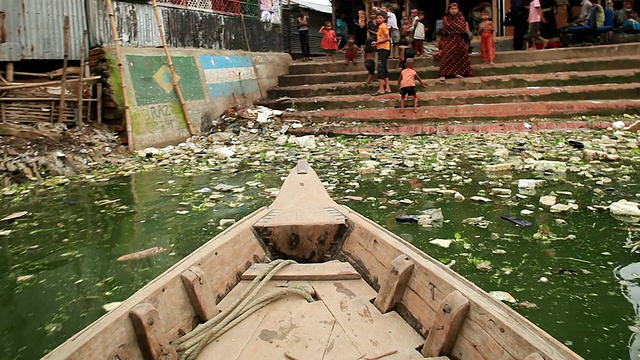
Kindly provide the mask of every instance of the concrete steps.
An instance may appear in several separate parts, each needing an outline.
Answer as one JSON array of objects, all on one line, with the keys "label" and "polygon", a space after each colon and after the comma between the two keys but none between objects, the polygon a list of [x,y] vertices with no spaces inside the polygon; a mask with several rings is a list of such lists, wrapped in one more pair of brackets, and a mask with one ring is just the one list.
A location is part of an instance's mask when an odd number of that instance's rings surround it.
[{"label": "concrete steps", "polygon": [[487,104],[473,104],[442,106],[431,106],[421,107],[418,113],[414,113],[412,108],[408,107],[403,114],[395,107],[364,109],[344,109],[313,111],[304,111],[284,114],[285,120],[297,120],[304,123],[341,122],[356,122],[360,123],[375,122],[399,122],[426,123],[442,121],[452,119],[469,122],[476,121],[488,121],[518,119],[527,119],[533,117],[571,118],[577,115],[602,115],[640,113],[640,99],[624,99],[620,100],[593,100],[526,102]]},{"label": "concrete steps", "polygon": [[[640,53],[636,56],[609,58],[605,57],[597,58],[542,61],[535,60],[531,61],[505,64],[498,64],[494,66],[480,65],[473,67],[473,76],[493,76],[515,74],[535,74],[577,71],[600,71],[618,69],[640,69]],[[363,81],[367,78],[367,73],[363,66],[359,66],[357,71],[333,73],[286,75],[279,77],[279,86],[292,86],[310,84]],[[428,67],[414,68],[422,79],[434,79],[439,77],[439,67],[430,66]],[[389,69],[390,80],[395,81],[399,78],[400,69]]]},{"label": "concrete steps", "polygon": [[[442,82],[432,79],[425,80],[427,87],[426,92],[435,91],[448,91],[494,89],[538,87],[553,87],[573,85],[615,84],[620,83],[640,82],[640,69],[623,69],[621,70],[589,71],[575,71],[556,73],[530,74],[516,74],[495,76],[473,77]],[[280,87],[275,87],[269,90],[267,102],[284,97],[299,98],[323,96],[340,95],[371,94],[377,90],[377,82],[368,86],[363,86],[363,82],[341,82],[335,83]],[[391,82],[391,86],[394,92],[397,92],[396,83]]]},{"label": "concrete steps", "polygon": [[[419,94],[419,105],[424,106],[445,106],[471,104],[485,104],[508,103],[554,101],[583,100],[599,99],[604,100],[613,100],[627,97],[640,99],[640,82],[624,84],[602,84],[590,85],[529,88],[512,88],[481,90],[438,91],[430,92],[428,84],[426,90],[418,88]],[[282,100],[269,100],[260,102],[260,104],[276,109],[283,110],[290,108],[295,108],[300,111],[316,110],[321,108],[328,109],[337,109],[386,108],[399,106],[399,97],[396,92],[379,96],[372,96],[368,94],[345,96],[324,96]]]},{"label": "concrete steps", "polygon": [[[538,61],[569,60],[573,59],[602,58],[638,56],[640,49],[638,45],[634,43],[629,44],[603,45],[565,49],[550,49],[536,52],[514,51],[498,52],[495,62],[497,64],[509,64],[523,62],[528,62],[534,59]],[[351,64],[347,65],[340,61],[333,63],[327,63],[321,60],[316,60],[311,62],[295,63],[290,66],[289,75],[349,72],[362,69],[362,59],[359,58],[356,65]],[[415,67],[439,66],[439,62],[432,58],[423,57],[415,59]],[[471,54],[470,58],[472,65],[479,65],[483,63],[479,54]],[[397,60],[390,59],[388,63],[390,68],[397,68]],[[340,59],[339,53],[336,59]]]},{"label": "concrete steps", "polygon": [[[399,96],[395,87],[400,69],[392,69],[390,77],[393,93],[379,96],[370,96],[377,88],[377,84],[366,86],[361,82],[368,76],[362,64],[350,65],[339,63],[302,63],[291,65],[289,75],[279,77],[279,86],[268,91],[268,99],[258,102],[262,105],[281,110],[295,108],[296,112],[285,112],[285,120],[302,122],[303,128],[295,128],[296,133],[345,133],[344,126],[370,133],[385,133],[389,127],[406,129],[407,134],[434,133],[432,129],[446,123],[475,124],[482,122],[521,122],[525,119],[529,122],[544,118],[567,119],[583,115],[616,115],[640,113],[640,43],[532,51],[498,52],[496,66],[472,65],[474,76],[462,79],[451,79],[444,82],[437,81],[439,67],[433,59],[422,58],[417,59],[415,68],[426,83],[426,89],[419,89],[420,109],[416,114],[410,106],[403,113],[399,112]],[[472,62],[478,63],[478,56],[471,55]]]}]

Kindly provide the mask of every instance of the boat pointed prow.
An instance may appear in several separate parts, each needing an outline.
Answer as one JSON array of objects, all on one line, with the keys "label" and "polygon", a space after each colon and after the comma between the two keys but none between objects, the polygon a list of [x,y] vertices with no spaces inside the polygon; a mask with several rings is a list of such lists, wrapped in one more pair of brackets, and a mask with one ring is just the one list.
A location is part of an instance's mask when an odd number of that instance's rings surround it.
[{"label": "boat pointed prow", "polygon": [[319,262],[330,260],[335,252],[344,241],[347,230],[349,226],[348,219],[337,209],[338,205],[332,200],[315,172],[309,165],[306,160],[301,160],[295,168],[291,170],[274,202],[269,208],[269,212],[254,225],[255,230],[274,256],[282,258],[293,259],[300,262]]}]

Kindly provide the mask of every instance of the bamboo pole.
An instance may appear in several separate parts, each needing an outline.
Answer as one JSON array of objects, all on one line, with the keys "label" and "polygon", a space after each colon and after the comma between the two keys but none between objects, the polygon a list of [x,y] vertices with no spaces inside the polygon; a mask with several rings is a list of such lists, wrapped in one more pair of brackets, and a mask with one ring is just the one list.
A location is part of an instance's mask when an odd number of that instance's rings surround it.
[{"label": "bamboo pole", "polygon": [[[0,91],[16,90],[21,89],[34,88],[46,86],[53,86],[60,85],[62,81],[56,80],[58,81],[50,81],[46,82],[32,83],[16,85],[0,86]],[[85,78],[84,81],[94,81],[102,78],[100,76],[92,76],[94,77]],[[74,83],[80,81],[78,79],[67,80],[66,84]]]},{"label": "bamboo pole", "polygon": [[77,99],[78,97],[78,106],[77,104],[78,112],[78,126],[81,127],[83,120],[83,108],[84,88],[84,84],[85,60],[86,44],[88,33],[86,30],[83,33],[81,48],[81,68],[79,81],[78,92]]},{"label": "bamboo pole", "polygon": [[13,82],[15,73],[14,70],[14,62],[7,62],[6,65],[6,80],[9,82]]},{"label": "bamboo pole", "polygon": [[66,100],[65,102],[67,84],[66,82],[69,53],[70,31],[70,20],[69,16],[65,16],[64,21],[64,49],[63,66],[61,82],[61,91],[60,96],[59,107],[58,122],[63,122],[65,114]]},{"label": "bamboo pole", "polygon": [[240,14],[243,28],[243,34],[245,45],[247,49],[246,51],[251,52],[250,45],[247,33],[246,25],[245,21],[244,14]]},{"label": "bamboo pole", "polygon": [[97,102],[96,111],[97,120],[98,124],[101,124],[102,122],[102,83],[98,83],[96,87],[97,88],[96,97]]},{"label": "bamboo pole", "polygon": [[185,120],[189,130],[191,136],[195,135],[187,107],[186,102],[179,86],[172,59],[167,45],[161,18],[157,5],[157,0],[152,0],[152,5],[154,10],[157,23],[162,43],[169,66],[170,69],[173,87],[179,100]]},{"label": "bamboo pole", "polygon": [[133,135],[131,120],[131,115],[127,97],[124,66],[120,49],[119,38],[113,9],[112,0],[106,0],[106,5],[110,20],[111,30],[115,47],[121,81],[120,81],[123,94],[123,103],[125,112],[125,116],[127,135],[128,146],[130,150],[134,150]]}]

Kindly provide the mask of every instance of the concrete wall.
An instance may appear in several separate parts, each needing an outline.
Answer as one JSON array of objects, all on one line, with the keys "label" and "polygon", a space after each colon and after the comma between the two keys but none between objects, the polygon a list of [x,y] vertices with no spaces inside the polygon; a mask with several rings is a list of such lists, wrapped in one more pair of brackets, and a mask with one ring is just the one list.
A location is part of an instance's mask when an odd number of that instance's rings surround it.
[{"label": "concrete wall", "polygon": [[[207,130],[211,123],[230,107],[237,105],[250,105],[256,100],[265,97],[268,89],[278,84],[278,76],[287,73],[292,58],[287,54],[279,53],[252,53],[235,51],[183,49],[171,49],[172,60],[194,129],[199,134]],[[134,149],[180,143],[189,137],[189,131],[178,99],[172,86],[172,81],[166,57],[163,49],[121,48],[123,58],[125,65],[125,81],[131,114],[134,144]],[[106,48],[107,57],[111,64],[110,84],[113,89],[115,101],[122,107],[122,95],[119,73],[114,49]]]}]

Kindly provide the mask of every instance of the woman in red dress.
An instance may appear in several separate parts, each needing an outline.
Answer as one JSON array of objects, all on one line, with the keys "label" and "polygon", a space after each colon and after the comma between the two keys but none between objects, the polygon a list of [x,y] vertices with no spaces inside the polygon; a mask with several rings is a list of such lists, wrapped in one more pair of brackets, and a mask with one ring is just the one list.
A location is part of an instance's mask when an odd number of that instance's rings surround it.
[{"label": "woman in red dress", "polygon": [[469,28],[464,16],[460,11],[457,3],[451,3],[448,10],[443,17],[443,29],[441,55],[440,76],[440,81],[444,81],[449,77],[461,78],[465,76],[471,76],[472,72],[470,62],[468,55],[467,38],[469,32]]}]

